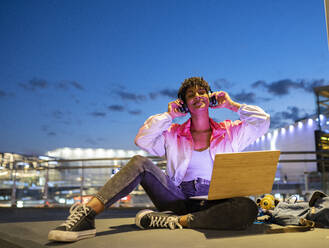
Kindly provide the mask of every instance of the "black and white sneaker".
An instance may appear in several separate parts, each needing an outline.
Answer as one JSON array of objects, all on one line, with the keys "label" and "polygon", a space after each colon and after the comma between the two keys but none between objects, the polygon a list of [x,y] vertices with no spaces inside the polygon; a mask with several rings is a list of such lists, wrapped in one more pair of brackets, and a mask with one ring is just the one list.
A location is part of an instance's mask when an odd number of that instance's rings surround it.
[{"label": "black and white sneaker", "polygon": [[50,231],[48,235],[48,240],[52,241],[71,242],[77,241],[82,239],[94,237],[96,234],[95,224],[95,220],[96,212],[92,208],[88,207],[85,204],[77,203],[72,205],[70,209],[70,214],[67,220],[62,224],[53,230]]},{"label": "black and white sneaker", "polygon": [[181,229],[183,228],[181,224],[179,222],[179,217],[176,215],[169,214],[164,212],[156,212],[151,210],[145,209],[147,210],[142,210],[137,213],[136,216],[135,221],[136,225],[142,229],[157,228],[168,228],[172,230],[176,228],[177,226],[180,230]]}]

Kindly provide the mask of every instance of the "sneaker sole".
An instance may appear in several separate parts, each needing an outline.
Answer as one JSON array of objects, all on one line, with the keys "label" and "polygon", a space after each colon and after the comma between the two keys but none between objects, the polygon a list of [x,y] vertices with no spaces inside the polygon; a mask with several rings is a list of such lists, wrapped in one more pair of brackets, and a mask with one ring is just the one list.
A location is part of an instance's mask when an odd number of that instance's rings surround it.
[{"label": "sneaker sole", "polygon": [[96,236],[96,229],[93,229],[84,231],[77,232],[67,231],[53,230],[49,232],[48,236],[48,240],[53,241],[68,242],[72,242],[77,241],[82,239],[91,238]]},{"label": "sneaker sole", "polygon": [[139,228],[144,229],[145,229],[140,223],[140,222],[143,217],[144,216],[149,213],[154,212],[154,211],[147,209],[143,210],[142,210],[137,213],[135,219],[135,223]]}]

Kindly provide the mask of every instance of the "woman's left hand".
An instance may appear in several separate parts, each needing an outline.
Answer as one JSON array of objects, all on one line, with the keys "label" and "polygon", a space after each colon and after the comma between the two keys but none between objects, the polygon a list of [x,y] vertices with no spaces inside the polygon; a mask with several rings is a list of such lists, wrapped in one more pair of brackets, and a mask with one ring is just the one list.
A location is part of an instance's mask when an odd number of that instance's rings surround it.
[{"label": "woman's left hand", "polygon": [[223,91],[219,91],[217,92],[213,92],[211,96],[215,96],[216,98],[217,104],[211,108],[226,108],[234,111],[237,112],[241,105],[240,104],[233,101],[232,100],[227,92]]}]

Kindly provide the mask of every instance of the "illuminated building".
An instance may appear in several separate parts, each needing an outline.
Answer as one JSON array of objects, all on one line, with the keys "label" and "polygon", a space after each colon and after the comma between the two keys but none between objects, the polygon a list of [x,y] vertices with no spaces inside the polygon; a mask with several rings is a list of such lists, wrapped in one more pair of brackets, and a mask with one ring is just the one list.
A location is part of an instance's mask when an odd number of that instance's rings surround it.
[{"label": "illuminated building", "polygon": [[[268,150],[279,150],[283,152],[299,152],[299,154],[281,154],[280,160],[314,160],[320,157],[315,154],[316,151],[325,150],[329,150],[329,134],[327,134],[325,130],[329,130],[329,119],[323,115],[320,115],[320,120],[315,116],[295,122],[295,123],[281,128],[275,129],[259,138],[252,144],[245,149],[245,151]],[[293,192],[297,187],[300,192],[309,191],[313,189],[321,189],[320,163],[314,162],[307,162],[299,161],[292,163],[279,163],[276,175],[276,182],[278,191],[283,192]],[[319,124],[322,126],[322,132],[318,131]],[[314,152],[312,153],[301,153],[303,152]],[[289,184],[295,186],[289,187]],[[287,184],[286,186],[282,184]]]}]

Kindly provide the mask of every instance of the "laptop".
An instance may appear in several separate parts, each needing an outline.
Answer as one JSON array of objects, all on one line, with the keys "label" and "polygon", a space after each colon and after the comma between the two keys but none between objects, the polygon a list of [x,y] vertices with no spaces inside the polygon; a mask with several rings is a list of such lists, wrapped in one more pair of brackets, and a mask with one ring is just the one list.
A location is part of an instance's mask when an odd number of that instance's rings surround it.
[{"label": "laptop", "polygon": [[215,200],[235,197],[259,195],[271,192],[274,180],[280,153],[277,149],[273,151],[256,151],[246,152],[230,153],[216,154],[214,162],[211,180],[208,195],[202,196],[196,196],[190,197],[190,199],[201,200]]}]

